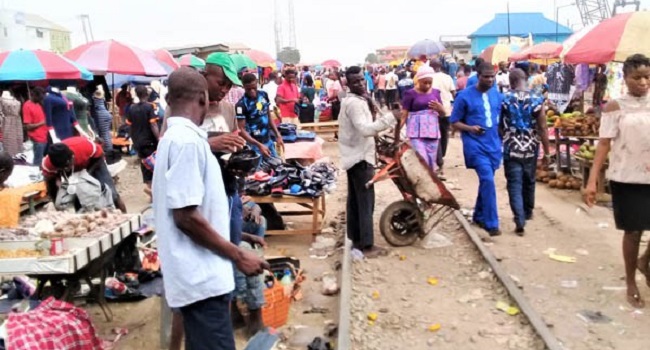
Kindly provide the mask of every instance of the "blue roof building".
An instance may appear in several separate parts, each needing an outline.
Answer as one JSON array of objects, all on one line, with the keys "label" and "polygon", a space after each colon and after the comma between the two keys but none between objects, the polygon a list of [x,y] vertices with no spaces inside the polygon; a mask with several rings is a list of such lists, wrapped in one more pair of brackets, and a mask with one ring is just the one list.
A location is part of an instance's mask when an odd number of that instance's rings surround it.
[{"label": "blue roof building", "polygon": [[[531,33],[535,43],[548,42],[562,42],[568,38],[573,33],[572,29],[548,19],[541,13],[502,13],[498,13],[493,20],[483,25],[473,33],[468,36],[471,40],[471,49],[472,55],[479,55],[483,50],[491,45],[499,43],[499,39],[508,39],[508,31],[511,37],[528,37]],[[510,25],[510,31],[508,29],[508,20]],[[556,36],[556,25],[557,27],[557,39]]]}]

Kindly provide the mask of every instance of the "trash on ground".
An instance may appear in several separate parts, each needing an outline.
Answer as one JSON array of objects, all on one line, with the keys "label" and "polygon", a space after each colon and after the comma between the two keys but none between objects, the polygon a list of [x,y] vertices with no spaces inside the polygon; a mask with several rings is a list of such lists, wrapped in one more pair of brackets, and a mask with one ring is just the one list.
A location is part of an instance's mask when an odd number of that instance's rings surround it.
[{"label": "trash on ground", "polygon": [[369,313],[367,316],[368,320],[373,322],[377,320],[378,318],[378,314],[376,313]]},{"label": "trash on ground", "polygon": [[588,323],[609,323],[613,320],[607,316],[603,314],[600,311],[582,310],[577,313],[578,317],[584,321]]},{"label": "trash on ground", "polygon": [[326,341],[319,337],[317,337],[308,345],[307,349],[310,350],[332,350],[333,348],[332,344],[331,343]]},{"label": "trash on ground", "polygon": [[426,236],[422,241],[421,246],[426,249],[442,248],[453,245],[450,239],[443,235],[437,232],[432,232]]},{"label": "trash on ground", "polygon": [[601,229],[605,229],[609,228],[609,224],[607,223],[599,223],[598,222],[597,227]]},{"label": "trash on ground", "polygon": [[312,244],[309,250],[311,258],[320,259],[324,259],[332,255],[335,250],[336,243],[335,239],[330,237],[326,237],[320,234]]},{"label": "trash on ground", "polygon": [[427,280],[427,282],[429,285],[433,285],[434,286],[438,284],[439,282],[439,280],[438,279],[433,277],[429,277]]},{"label": "trash on ground", "polygon": [[434,332],[435,332],[441,329],[441,325],[438,323],[437,323],[430,325],[428,328],[429,331]]},{"label": "trash on ground", "polygon": [[578,286],[578,281],[574,280],[562,280],[560,283],[561,287],[566,288],[577,288]]},{"label": "trash on ground", "polygon": [[358,261],[363,260],[364,258],[364,253],[359,250],[355,248],[351,250],[351,255],[353,260]]},{"label": "trash on ground", "polygon": [[371,297],[376,300],[380,298],[380,293],[377,291],[373,291]]},{"label": "trash on ground", "polygon": [[406,255],[399,255],[399,260],[402,261],[406,260],[407,259]]},{"label": "trash on ground", "polygon": [[305,314],[325,314],[330,312],[330,310],[328,308],[318,307],[313,306],[309,309],[302,312]]},{"label": "trash on ground", "polygon": [[554,253],[556,252],[556,248],[549,248],[543,253],[547,255],[548,255],[549,258],[556,261],[568,263],[573,263],[577,262],[577,258],[570,256],[561,255]]},{"label": "trash on ground", "polygon": [[520,313],[520,311],[516,306],[512,306],[505,302],[501,301],[497,302],[496,307],[497,309],[506,313],[511,316],[514,316]]},{"label": "trash on ground", "polygon": [[330,296],[338,294],[339,290],[339,287],[337,282],[337,278],[331,274],[327,273],[325,273],[322,277],[322,286],[321,293],[324,295]]}]

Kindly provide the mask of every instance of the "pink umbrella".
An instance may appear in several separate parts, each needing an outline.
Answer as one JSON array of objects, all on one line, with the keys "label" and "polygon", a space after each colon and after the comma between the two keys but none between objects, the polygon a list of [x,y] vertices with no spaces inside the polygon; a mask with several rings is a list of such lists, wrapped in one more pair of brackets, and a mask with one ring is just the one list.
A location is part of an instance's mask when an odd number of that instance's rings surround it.
[{"label": "pink umbrella", "polygon": [[521,61],[535,59],[555,59],[559,58],[563,48],[562,44],[554,42],[545,42],[530,47],[523,50],[517,53],[511,54],[509,58],[510,61]]},{"label": "pink umbrella", "polygon": [[173,70],[177,69],[180,67],[170,52],[164,49],[157,49],[159,50],[154,50],[153,53],[156,59],[160,62],[168,66]]},{"label": "pink umbrella", "polygon": [[336,60],[332,59],[331,59],[324,61],[322,64],[322,66],[327,67],[340,67],[342,66],[340,62]]},{"label": "pink umbrella", "polygon": [[67,52],[64,56],[74,61],[97,75],[103,75],[109,73],[144,76],[165,76],[168,74],[163,66],[147,51],[112,40],[105,41],[97,41],[85,44]]},{"label": "pink umbrella", "polygon": [[269,67],[277,62],[276,61],[271,55],[270,55],[262,51],[254,50],[250,50],[243,53],[247,56],[254,62],[259,66],[264,67]]}]

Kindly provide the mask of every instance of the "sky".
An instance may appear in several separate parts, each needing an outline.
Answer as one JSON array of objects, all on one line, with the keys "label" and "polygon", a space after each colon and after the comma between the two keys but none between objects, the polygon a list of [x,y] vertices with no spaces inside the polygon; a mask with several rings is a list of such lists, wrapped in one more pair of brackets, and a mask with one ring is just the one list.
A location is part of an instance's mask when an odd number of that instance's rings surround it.
[{"label": "sky", "polygon": [[[570,5],[572,0],[431,0],[387,1],[382,5],[376,0],[294,0],[296,42],[304,63],[319,63],[327,59],[337,59],[346,65],[363,62],[367,54],[383,46],[410,45],[422,39],[438,39],[443,35],[468,35],[493,18],[495,13],[505,13],[509,2],[511,12],[541,12],[551,19],[555,18],[555,6]],[[113,39],[148,49],[189,45],[240,42],[252,48],[275,54],[273,0],[114,0],[108,1],[86,0],[0,0],[0,5],[5,8],[38,14],[72,30],[72,47],[85,43],[82,24],[78,16],[82,14],[89,15],[95,40]],[[576,5],[560,9],[559,22],[578,29],[582,27]],[[650,0],[641,0],[642,8],[650,8]]]}]

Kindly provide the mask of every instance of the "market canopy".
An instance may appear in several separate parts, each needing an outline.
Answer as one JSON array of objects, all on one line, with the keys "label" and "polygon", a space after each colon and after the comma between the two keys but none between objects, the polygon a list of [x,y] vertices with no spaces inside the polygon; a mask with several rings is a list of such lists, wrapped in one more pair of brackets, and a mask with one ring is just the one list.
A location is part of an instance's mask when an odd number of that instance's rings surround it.
[{"label": "market canopy", "polygon": [[321,64],[323,67],[342,67],[341,63],[338,61],[334,59],[330,59],[325,61]]},{"label": "market canopy", "polygon": [[197,69],[205,69],[206,64],[205,60],[202,59],[194,55],[190,54],[187,54],[182,56],[178,59],[178,63],[182,66],[189,67],[193,67]]},{"label": "market canopy", "polygon": [[572,64],[586,63],[593,64],[604,64],[614,61],[623,62],[628,57],[634,54],[643,54],[650,57],[650,40],[647,39],[650,32],[650,12],[642,11],[622,14],[585,28],[568,39],[565,43],[561,56],[565,63]]},{"label": "market canopy", "polygon": [[157,49],[159,50],[154,50],[153,53],[156,59],[170,72],[167,73],[171,73],[174,70],[179,68],[180,67],[178,63],[170,52],[164,49]]},{"label": "market canopy", "polygon": [[509,45],[503,44],[496,44],[490,46],[483,51],[479,56],[487,62],[493,65],[497,65],[501,62],[507,62],[510,55],[512,51],[518,50],[518,46],[513,44]]},{"label": "market canopy", "polygon": [[407,57],[416,59],[421,56],[425,56],[428,58],[440,54],[446,50],[445,46],[441,43],[430,39],[425,39],[415,43],[415,44],[411,46],[407,52]]},{"label": "market canopy", "polygon": [[519,52],[511,54],[509,58],[510,61],[524,61],[528,60],[549,59],[555,59],[559,58],[563,48],[562,44],[554,42],[542,42],[544,43],[537,44],[527,48]]},{"label": "market canopy", "polygon": [[17,50],[13,51],[0,53],[0,81],[28,81],[51,80],[92,80],[93,76],[91,72],[72,61],[60,55],[49,51],[37,50]]},{"label": "market canopy", "polygon": [[97,75],[104,75],[108,73],[145,76],[165,76],[168,74],[165,69],[151,53],[142,49],[112,40],[96,41],[85,44],[65,53],[65,57],[78,63]]},{"label": "market canopy", "polygon": [[269,54],[265,52],[257,50],[249,50],[244,53],[257,65],[263,67],[270,67],[274,64],[276,64],[276,59]]}]

